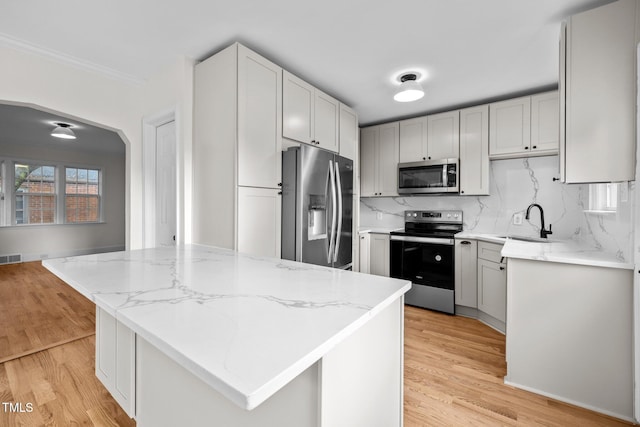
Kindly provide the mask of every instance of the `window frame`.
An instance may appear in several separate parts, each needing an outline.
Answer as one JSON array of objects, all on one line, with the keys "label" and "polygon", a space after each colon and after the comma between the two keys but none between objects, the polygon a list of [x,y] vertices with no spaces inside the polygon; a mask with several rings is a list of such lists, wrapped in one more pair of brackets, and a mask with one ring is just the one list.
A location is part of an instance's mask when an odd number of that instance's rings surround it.
[{"label": "window frame", "polygon": [[620,194],[619,183],[593,183],[588,185],[588,208],[585,212],[595,213],[614,214],[617,212],[619,204],[619,198]]},{"label": "window frame", "polygon": [[[11,194],[10,202],[11,216],[11,226],[41,226],[54,225],[59,223],[58,200],[59,166],[54,162],[50,162],[38,160],[27,160],[13,159],[11,162],[13,167],[11,169],[12,176],[10,188]],[[25,164],[29,166],[44,167],[54,167],[54,193],[20,193],[15,190],[15,169],[18,164]],[[28,210],[24,208],[26,200],[34,196],[53,196],[53,222],[44,222],[34,223],[30,222],[18,224],[16,214],[17,196],[23,196],[23,211],[28,216]],[[9,185],[6,172],[4,176],[5,186]]]},{"label": "window frame", "polygon": [[[61,223],[74,225],[81,224],[96,224],[104,222],[103,217],[103,174],[104,168],[94,166],[65,164],[61,169],[62,182],[60,187],[62,188],[61,193],[64,199],[64,202],[60,204],[62,212],[62,219]],[[84,169],[98,172],[98,191],[97,195],[98,199],[98,211],[97,215],[98,217],[96,221],[67,221],[67,203],[66,205],[67,196],[82,197],[86,197],[95,196],[92,194],[75,194],[66,192],[66,175],[67,169]]]},{"label": "window frame", "polygon": [[[92,225],[105,223],[105,185],[106,167],[88,162],[71,162],[56,160],[48,160],[9,156],[0,156],[0,173],[2,177],[0,189],[0,200],[3,193],[5,199],[0,201],[0,227],[33,227],[65,225],[74,226],[87,224]],[[54,167],[55,191],[54,195],[55,201],[54,217],[55,221],[51,223],[36,223],[16,224],[15,215],[15,196],[17,192],[14,189],[16,164],[22,164]],[[97,222],[66,222],[64,201],[66,194],[65,188],[66,180],[65,172],[67,167],[79,169],[99,170],[99,217]],[[51,195],[51,193],[42,193],[46,195]]]}]

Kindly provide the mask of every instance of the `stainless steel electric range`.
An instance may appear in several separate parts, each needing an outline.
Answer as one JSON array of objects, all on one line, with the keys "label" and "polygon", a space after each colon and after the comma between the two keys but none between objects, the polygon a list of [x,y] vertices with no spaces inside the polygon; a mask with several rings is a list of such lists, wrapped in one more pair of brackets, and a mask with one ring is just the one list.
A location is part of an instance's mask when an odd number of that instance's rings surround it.
[{"label": "stainless steel electric range", "polygon": [[400,278],[412,281],[413,287],[405,296],[405,303],[411,305],[453,314],[455,313],[454,285],[455,266],[454,261],[454,235],[462,230],[462,211],[405,211],[405,231],[395,231],[390,234],[391,277]]}]

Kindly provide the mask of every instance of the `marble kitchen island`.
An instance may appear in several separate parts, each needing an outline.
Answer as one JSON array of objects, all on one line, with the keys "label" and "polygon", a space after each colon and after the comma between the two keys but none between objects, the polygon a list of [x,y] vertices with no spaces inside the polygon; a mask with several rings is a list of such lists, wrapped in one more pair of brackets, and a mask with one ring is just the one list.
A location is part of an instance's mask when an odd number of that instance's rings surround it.
[{"label": "marble kitchen island", "polygon": [[139,426],[211,425],[238,426],[276,425],[281,426],[402,426],[403,295],[411,287],[410,282],[286,261],[245,255],[224,249],[195,245],[100,254],[42,261],[44,266],[97,305],[96,374],[129,415],[135,418]]}]

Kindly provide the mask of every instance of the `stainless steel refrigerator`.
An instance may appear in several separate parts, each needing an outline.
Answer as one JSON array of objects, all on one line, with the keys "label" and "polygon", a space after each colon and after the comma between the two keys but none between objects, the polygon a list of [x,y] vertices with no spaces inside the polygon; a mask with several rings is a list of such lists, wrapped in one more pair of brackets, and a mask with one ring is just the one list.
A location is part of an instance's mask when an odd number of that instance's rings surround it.
[{"label": "stainless steel refrigerator", "polygon": [[283,153],[282,169],[283,173],[282,216],[282,258],[314,264],[345,269],[352,269],[353,203],[353,161],[316,147],[302,145],[298,147],[292,147]]}]

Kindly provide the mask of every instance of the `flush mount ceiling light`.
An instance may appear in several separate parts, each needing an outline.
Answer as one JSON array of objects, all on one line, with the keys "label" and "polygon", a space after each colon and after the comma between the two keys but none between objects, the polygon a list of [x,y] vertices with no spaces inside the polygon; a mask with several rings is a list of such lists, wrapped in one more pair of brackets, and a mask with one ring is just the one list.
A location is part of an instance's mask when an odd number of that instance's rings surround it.
[{"label": "flush mount ceiling light", "polygon": [[71,129],[71,125],[66,123],[56,122],[55,125],[57,126],[51,133],[52,136],[63,139],[76,139],[76,135]]},{"label": "flush mount ceiling light", "polygon": [[400,85],[398,90],[394,96],[394,100],[398,102],[410,102],[418,100],[424,96],[424,91],[422,87],[418,81],[417,82],[418,76],[414,73],[407,73],[403,74],[399,77]]}]

